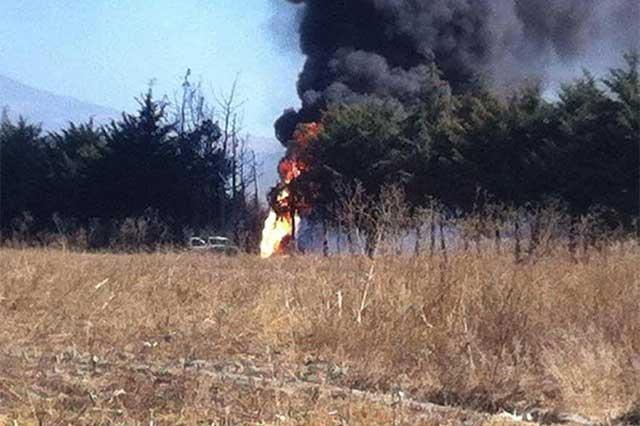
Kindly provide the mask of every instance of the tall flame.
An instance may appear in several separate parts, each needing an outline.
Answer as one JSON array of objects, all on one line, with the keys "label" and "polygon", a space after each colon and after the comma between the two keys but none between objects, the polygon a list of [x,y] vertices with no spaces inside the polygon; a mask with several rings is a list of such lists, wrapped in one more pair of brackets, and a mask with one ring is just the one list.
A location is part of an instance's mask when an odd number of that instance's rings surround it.
[{"label": "tall flame", "polygon": [[[293,217],[289,211],[279,216],[272,208],[265,222],[262,234],[262,238],[260,246],[261,258],[267,258],[275,254],[284,252],[293,238],[294,226],[294,221],[299,221],[298,215],[294,214]],[[287,208],[290,194],[288,189],[284,188],[277,196],[276,203],[281,207]]]},{"label": "tall flame", "polygon": [[294,205],[289,188],[290,184],[308,169],[308,165],[300,159],[300,154],[308,145],[311,139],[316,139],[321,130],[321,126],[317,123],[300,124],[294,135],[293,140],[286,156],[279,163],[278,170],[282,183],[277,187],[279,191],[273,200],[272,207],[264,225],[260,247],[261,258],[268,258],[275,254],[285,252],[295,237],[294,233],[295,223],[299,223],[299,217],[297,213],[299,206]]},{"label": "tall flame", "polygon": [[287,220],[283,217],[278,217],[275,211],[271,210],[265,222],[262,234],[262,238],[260,246],[260,253],[262,258],[267,258],[278,252],[282,241],[293,232],[292,225],[289,220]]},{"label": "tall flame", "polygon": [[[260,246],[260,253],[262,258],[268,258],[275,254],[283,252],[289,243],[293,233],[293,223],[291,216],[285,215],[287,216],[278,217],[275,211],[271,210],[265,222],[262,234],[262,238]],[[295,221],[300,219],[295,215]]]}]

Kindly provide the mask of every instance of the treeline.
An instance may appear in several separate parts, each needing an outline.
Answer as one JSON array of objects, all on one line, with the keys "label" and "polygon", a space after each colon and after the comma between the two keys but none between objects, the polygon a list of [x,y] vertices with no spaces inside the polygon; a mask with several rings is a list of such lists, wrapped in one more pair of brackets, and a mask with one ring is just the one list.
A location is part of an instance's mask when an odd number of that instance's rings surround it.
[{"label": "treeline", "polygon": [[586,72],[583,77],[563,86],[554,100],[544,95],[538,85],[528,85],[506,96],[477,83],[462,93],[454,94],[434,66],[427,78],[420,101],[411,103],[388,102],[378,98],[356,104],[329,106],[321,121],[322,131],[299,153],[309,165],[309,171],[294,184],[303,198],[297,201],[301,206],[314,205],[320,216],[337,224],[336,210],[342,201],[344,189],[358,185],[366,199],[376,201],[386,186],[397,186],[404,192],[409,211],[429,207],[435,200],[453,216],[473,213],[495,204],[517,209],[532,209],[551,202],[561,206],[574,221],[594,211],[613,227],[622,226],[629,230],[638,217],[639,205],[640,89],[637,54],[627,54],[625,67],[610,70],[605,77],[598,79]]},{"label": "treeline", "polygon": [[[625,67],[610,70],[602,79],[588,74],[561,88],[555,100],[543,95],[539,86],[529,85],[505,95],[478,83],[456,94],[434,66],[425,78],[421,99],[408,102],[386,101],[378,97],[360,103],[330,105],[322,116],[319,133],[297,154],[305,163],[306,173],[292,183],[296,205],[313,207],[315,217],[337,226],[346,191],[357,188],[366,205],[376,205],[387,187],[397,188],[404,194],[407,218],[436,203],[451,218],[485,212],[498,205],[510,211],[531,211],[551,203],[567,214],[577,227],[582,218],[597,215],[601,224],[630,230],[639,218],[640,172],[640,87],[638,54],[628,54]],[[184,243],[190,235],[202,232],[232,236],[244,249],[258,246],[262,216],[257,197],[255,161],[240,135],[234,91],[217,101],[217,109],[209,107],[199,88],[191,84],[186,76],[181,95],[173,102],[155,100],[150,92],[141,98],[139,110],[105,126],[73,123],[59,132],[45,134],[38,125],[21,120],[12,123],[4,116],[0,124],[0,227],[3,239],[44,242],[52,233],[89,248],[117,247],[125,248]],[[378,237],[372,227],[362,230],[371,244]],[[355,222],[376,223],[373,217]],[[376,215],[376,208],[361,215]]]},{"label": "treeline", "polygon": [[124,113],[121,118],[104,127],[90,123],[71,124],[61,131],[45,134],[39,126],[21,119],[14,123],[4,113],[0,126],[0,225],[3,239],[44,243],[54,235],[70,244],[91,248],[153,248],[163,244],[182,244],[190,235],[205,232],[230,236],[247,249],[256,246],[261,218],[258,202],[255,159],[240,135],[234,91],[219,99],[218,109],[209,106],[199,87],[190,83],[187,74],[181,95],[173,102],[154,100],[151,90],[139,99],[139,110],[134,114]]},{"label": "treeline", "polygon": [[566,205],[556,200],[520,207],[509,206],[496,202],[486,203],[466,213],[459,209],[454,211],[432,198],[425,207],[412,208],[403,190],[397,185],[385,185],[376,197],[367,197],[363,185],[357,184],[351,187],[342,188],[340,198],[331,213],[333,221],[313,221],[304,223],[298,237],[298,248],[304,252],[309,251],[322,252],[326,256],[332,253],[364,254],[373,257],[391,255],[404,255],[438,257],[446,263],[452,255],[470,252],[480,255],[493,252],[498,255],[511,255],[516,263],[537,261],[546,257],[567,257],[575,261],[588,261],[593,254],[607,255],[612,249],[621,250],[635,246],[633,236],[622,226],[612,227],[607,212],[596,208],[578,216],[569,215]]}]

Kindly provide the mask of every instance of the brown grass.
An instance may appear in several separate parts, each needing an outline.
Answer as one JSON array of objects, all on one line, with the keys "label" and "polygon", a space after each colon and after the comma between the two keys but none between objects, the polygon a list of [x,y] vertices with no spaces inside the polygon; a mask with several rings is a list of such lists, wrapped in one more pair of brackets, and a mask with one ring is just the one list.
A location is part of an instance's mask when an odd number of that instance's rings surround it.
[{"label": "brown grass", "polygon": [[[119,255],[73,253],[43,249],[0,250],[0,423],[15,424],[212,424],[457,424],[508,424],[507,420],[488,413],[538,408],[544,411],[571,412],[606,422],[630,412],[640,397],[640,251],[636,246],[616,247],[581,264],[562,253],[532,264],[514,264],[512,257],[481,253],[452,255],[446,265],[439,257],[337,258],[296,257],[262,260],[251,257],[225,258],[189,253]],[[337,395],[331,389],[365,390],[373,395],[404,393],[406,399],[456,406],[458,411],[422,414],[411,406]],[[251,378],[247,383],[223,379],[227,373]],[[317,387],[295,387],[310,383]]]}]

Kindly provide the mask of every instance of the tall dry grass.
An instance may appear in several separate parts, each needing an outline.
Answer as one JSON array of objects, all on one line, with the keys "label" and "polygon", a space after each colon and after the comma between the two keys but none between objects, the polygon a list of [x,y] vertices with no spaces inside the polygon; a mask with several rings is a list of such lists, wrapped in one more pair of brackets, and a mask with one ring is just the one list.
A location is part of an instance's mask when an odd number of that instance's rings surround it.
[{"label": "tall dry grass", "polygon": [[[247,368],[266,368],[273,377],[289,377],[376,392],[395,393],[401,391],[412,398],[487,412],[540,408],[578,413],[605,422],[629,412],[640,399],[640,249],[634,244],[616,245],[579,263],[563,251],[530,263],[515,263],[511,254],[472,250],[442,257],[293,257],[262,260],[252,257],[227,258],[188,253],[167,253],[127,255],[74,253],[44,249],[0,250],[0,413],[8,413],[7,419],[53,418],[72,423],[130,424],[151,418],[190,425],[198,419],[240,424],[256,421],[328,424],[350,414],[348,424],[414,424],[409,417],[397,418],[383,408],[342,401],[325,401],[312,396],[279,396],[277,392],[241,392],[227,384],[208,382],[196,375],[173,376],[168,385],[141,373],[117,371],[115,365],[169,365],[200,360],[238,363]],[[86,360],[81,382],[72,368],[73,360]]]}]

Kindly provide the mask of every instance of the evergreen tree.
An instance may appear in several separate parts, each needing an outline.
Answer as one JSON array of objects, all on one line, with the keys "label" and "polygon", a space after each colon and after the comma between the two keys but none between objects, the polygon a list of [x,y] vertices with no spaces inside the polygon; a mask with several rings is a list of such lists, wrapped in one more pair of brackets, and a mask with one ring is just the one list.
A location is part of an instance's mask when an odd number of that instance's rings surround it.
[{"label": "evergreen tree", "polygon": [[332,106],[324,115],[322,121],[323,130],[316,141],[312,141],[307,161],[310,165],[311,172],[307,174],[301,184],[307,186],[299,191],[303,194],[308,193],[316,195],[312,205],[329,206],[339,197],[336,188],[340,186],[350,186],[360,183],[368,197],[376,197],[385,184],[404,182],[408,181],[408,174],[404,167],[406,162],[407,144],[403,134],[406,114],[402,106],[391,102],[370,101],[356,104]]},{"label": "evergreen tree", "polygon": [[625,54],[626,68],[613,68],[603,82],[613,94],[612,102],[608,105],[613,109],[613,137],[616,142],[612,155],[611,173],[615,174],[611,177],[612,189],[609,193],[609,200],[611,207],[629,216],[640,217],[640,79],[639,74],[640,54],[637,52]]},{"label": "evergreen tree", "polygon": [[41,128],[37,125],[28,124],[22,117],[13,125],[5,115],[0,122],[0,222],[2,229],[6,230],[10,229],[13,220],[20,217],[24,213],[29,213],[35,220],[37,228],[52,215],[57,195],[54,190],[53,173],[50,160],[50,147],[45,143]]},{"label": "evergreen tree", "polygon": [[485,201],[476,199],[479,190],[489,192],[492,196],[506,201],[509,197],[508,182],[513,179],[513,173],[510,166],[503,157],[503,151],[508,140],[509,129],[506,121],[507,104],[485,88],[479,88],[460,97],[459,117],[462,123],[464,136],[461,138],[460,151],[461,160],[458,164],[458,173],[459,185],[466,190],[463,196],[466,201],[458,204],[466,210],[473,208],[473,203]]},{"label": "evergreen tree", "polygon": [[622,213],[631,214],[637,207],[637,196],[632,193],[634,187],[637,188],[638,166],[638,141],[633,136],[633,123],[628,121],[629,116],[625,114],[625,101],[621,99],[613,100],[590,74],[586,74],[583,78],[563,87],[560,96],[561,101],[557,108],[560,119],[560,136],[559,141],[561,165],[554,170],[557,174],[557,183],[562,192],[562,196],[569,204],[575,214],[586,212],[593,204],[618,210]]},{"label": "evergreen tree", "polygon": [[55,211],[64,217],[84,217],[88,196],[85,192],[88,174],[94,164],[105,155],[106,138],[102,129],[96,127],[91,120],[85,124],[78,124],[70,123],[68,128],[64,129],[57,133],[52,133],[50,137],[52,149],[51,160],[54,171],[56,192],[58,196]]},{"label": "evergreen tree", "polygon": [[405,137],[408,142],[409,151],[406,153],[407,163],[406,169],[410,178],[407,183],[408,201],[415,206],[425,205],[431,197],[435,197],[448,204],[458,204],[463,202],[466,188],[460,185],[459,173],[462,159],[459,151],[463,127],[457,116],[458,101],[452,94],[449,85],[441,79],[439,71],[433,67],[429,80],[425,84],[419,104],[413,107],[404,130]]},{"label": "evergreen tree", "polygon": [[121,122],[113,122],[106,132],[105,154],[92,164],[85,183],[86,199],[86,212],[90,217],[119,218],[142,215],[147,207],[153,207],[169,214],[173,203],[181,203],[181,197],[174,200],[170,198],[180,194],[174,194],[174,177],[170,174],[173,169],[171,162],[171,146],[168,142],[168,137],[173,127],[164,123],[164,106],[155,102],[150,92],[140,101],[140,109],[137,115],[123,114]]}]

